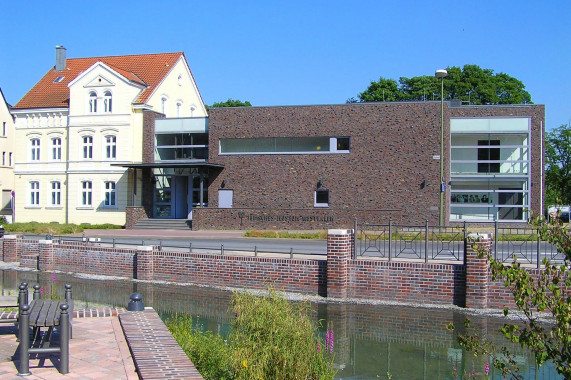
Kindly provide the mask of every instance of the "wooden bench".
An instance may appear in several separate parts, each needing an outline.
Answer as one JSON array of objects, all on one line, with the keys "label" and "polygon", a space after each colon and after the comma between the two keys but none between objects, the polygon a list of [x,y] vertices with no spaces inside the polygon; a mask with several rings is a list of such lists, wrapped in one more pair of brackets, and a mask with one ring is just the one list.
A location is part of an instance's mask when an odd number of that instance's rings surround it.
[{"label": "wooden bench", "polygon": [[[29,375],[29,362],[30,354],[51,353],[59,354],[60,358],[60,373],[65,374],[69,373],[69,340],[71,337],[71,317],[73,310],[73,301],[71,297],[71,285],[66,285],[65,300],[43,300],[39,298],[39,286],[34,285],[34,298],[29,305],[25,304],[20,304],[19,323],[19,338],[20,342],[19,351],[20,366],[18,375],[22,376]],[[59,347],[50,347],[52,334],[54,327],[59,327],[60,341]],[[29,330],[30,326],[32,329],[31,340]],[[48,329],[42,334],[42,328]]]}]

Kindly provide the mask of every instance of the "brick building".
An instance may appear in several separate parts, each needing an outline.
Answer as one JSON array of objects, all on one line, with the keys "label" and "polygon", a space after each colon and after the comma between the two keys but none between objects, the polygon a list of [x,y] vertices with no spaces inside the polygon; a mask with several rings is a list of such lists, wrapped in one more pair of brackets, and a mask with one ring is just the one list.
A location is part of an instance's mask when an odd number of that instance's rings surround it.
[{"label": "brick building", "polygon": [[[177,168],[165,170],[156,155],[153,163],[145,163],[155,185],[144,198],[154,200],[154,204],[141,205],[144,210],[130,210],[133,220],[143,215],[153,218],[161,218],[157,210],[177,208],[185,196],[193,198],[192,229],[317,229],[352,226],[356,217],[360,222],[385,223],[390,219],[398,223],[438,223],[441,210],[444,224],[462,221],[487,221],[526,222],[530,210],[538,214],[542,209],[543,179],[542,175],[544,114],[543,105],[465,106],[452,102],[444,102],[443,184],[440,179],[441,102],[408,102],[404,103],[362,103],[337,105],[224,108],[211,109],[208,119],[185,119],[189,135],[204,139],[207,132],[207,157],[191,162],[179,161]],[[173,121],[157,120],[156,127],[163,128]],[[192,195],[186,195],[190,183],[196,183]],[[170,211],[164,215],[175,215]]]}]

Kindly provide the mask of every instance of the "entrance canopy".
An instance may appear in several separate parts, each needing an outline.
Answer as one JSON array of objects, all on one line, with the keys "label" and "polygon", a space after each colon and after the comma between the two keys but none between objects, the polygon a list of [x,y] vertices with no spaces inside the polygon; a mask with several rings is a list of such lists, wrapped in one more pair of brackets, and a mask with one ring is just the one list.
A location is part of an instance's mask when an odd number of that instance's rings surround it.
[{"label": "entrance canopy", "polygon": [[203,162],[190,162],[167,162],[145,163],[137,163],[115,164],[110,164],[113,166],[117,166],[138,169],[151,168],[217,168],[222,169],[225,167],[222,165]]}]

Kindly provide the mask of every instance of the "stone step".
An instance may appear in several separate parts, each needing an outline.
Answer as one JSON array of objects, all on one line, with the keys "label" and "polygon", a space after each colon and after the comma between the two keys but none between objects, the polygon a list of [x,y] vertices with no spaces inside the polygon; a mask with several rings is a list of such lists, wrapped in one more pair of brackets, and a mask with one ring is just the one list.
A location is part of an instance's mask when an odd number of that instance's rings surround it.
[{"label": "stone step", "polygon": [[148,219],[144,218],[146,219],[141,219],[135,224],[134,229],[159,229],[182,230],[189,230],[191,226],[191,221],[186,219]]}]

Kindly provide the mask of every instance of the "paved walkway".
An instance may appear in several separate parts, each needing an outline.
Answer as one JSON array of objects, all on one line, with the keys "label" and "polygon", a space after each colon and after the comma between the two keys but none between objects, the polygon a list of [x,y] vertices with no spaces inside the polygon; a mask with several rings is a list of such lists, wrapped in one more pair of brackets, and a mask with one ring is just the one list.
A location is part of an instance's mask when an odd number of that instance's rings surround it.
[{"label": "paved walkway", "polygon": [[[171,379],[198,379],[202,378],[168,331],[166,327],[154,310],[148,309],[142,312],[131,312],[121,313],[122,309],[106,309],[102,310],[76,310],[73,321],[73,337],[70,341],[70,353],[69,374],[63,375],[58,372],[59,358],[47,354],[33,355],[29,365],[31,375],[24,378],[31,380],[52,379],[104,380]],[[17,327],[11,324],[0,324],[0,379],[22,379],[17,375],[19,362],[18,358]],[[123,317],[119,320],[118,314]]]}]

